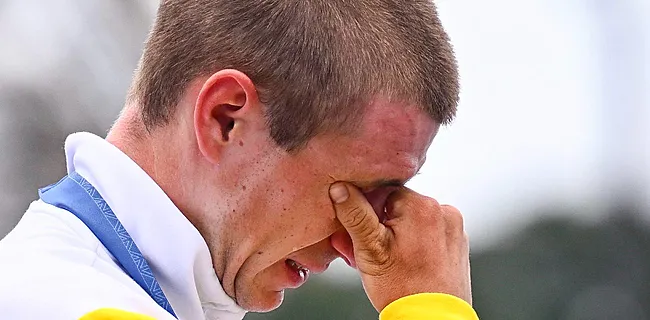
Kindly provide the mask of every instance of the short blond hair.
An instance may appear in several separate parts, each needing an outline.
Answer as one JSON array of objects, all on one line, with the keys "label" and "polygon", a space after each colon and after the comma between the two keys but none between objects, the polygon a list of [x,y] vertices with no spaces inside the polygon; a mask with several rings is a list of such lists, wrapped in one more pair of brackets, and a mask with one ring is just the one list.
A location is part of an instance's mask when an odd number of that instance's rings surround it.
[{"label": "short blond hair", "polygon": [[419,105],[439,123],[448,124],[455,115],[459,91],[457,66],[449,40],[439,20],[434,3],[426,0],[162,0],[131,87],[129,98],[141,107],[144,123],[149,128],[167,123],[174,114],[175,107],[190,82],[200,76],[207,76],[219,70],[228,68],[237,69],[251,78],[265,107],[271,136],[280,145],[289,150],[298,149],[317,134],[354,127],[368,102],[378,95]]}]

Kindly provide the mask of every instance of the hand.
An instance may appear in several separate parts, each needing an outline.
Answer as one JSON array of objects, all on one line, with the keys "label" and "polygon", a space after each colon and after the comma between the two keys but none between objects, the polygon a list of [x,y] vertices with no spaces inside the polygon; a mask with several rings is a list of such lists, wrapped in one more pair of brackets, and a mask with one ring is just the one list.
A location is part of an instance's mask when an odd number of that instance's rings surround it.
[{"label": "hand", "polygon": [[333,202],[337,217],[351,237],[355,263],[360,274],[366,293],[374,307],[379,311],[392,302],[402,297],[418,293],[444,293],[456,296],[471,304],[471,293],[468,239],[464,231],[462,214],[452,206],[441,205],[435,200],[421,195],[407,188],[403,187],[392,193],[386,201],[386,212],[387,218],[382,225],[379,220],[378,216],[359,189],[349,183],[337,182],[330,187],[330,196]]}]

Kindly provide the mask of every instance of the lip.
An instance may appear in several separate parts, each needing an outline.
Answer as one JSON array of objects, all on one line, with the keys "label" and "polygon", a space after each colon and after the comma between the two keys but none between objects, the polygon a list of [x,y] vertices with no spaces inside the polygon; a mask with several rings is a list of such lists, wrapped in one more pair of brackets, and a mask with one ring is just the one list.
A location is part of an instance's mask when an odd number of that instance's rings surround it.
[{"label": "lip", "polygon": [[327,270],[330,264],[329,262],[325,262],[319,263],[312,261],[305,261],[292,258],[290,258],[290,259],[295,261],[302,266],[308,269],[310,274],[320,274]]},{"label": "lip", "polygon": [[[313,263],[295,259],[293,258],[286,258],[282,264],[284,269],[285,279],[283,287],[289,289],[294,289],[299,287],[303,285],[309,278],[311,274],[318,274],[322,273],[329,267],[329,263]],[[288,260],[292,260],[309,271],[303,274],[296,270],[287,263]]]}]

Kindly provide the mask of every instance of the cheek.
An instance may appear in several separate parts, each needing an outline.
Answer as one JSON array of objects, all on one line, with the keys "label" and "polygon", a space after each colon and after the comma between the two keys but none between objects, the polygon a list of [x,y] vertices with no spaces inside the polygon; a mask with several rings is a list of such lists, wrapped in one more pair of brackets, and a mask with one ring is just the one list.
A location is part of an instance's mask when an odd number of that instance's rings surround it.
[{"label": "cheek", "polygon": [[295,180],[282,183],[281,190],[278,190],[270,200],[275,204],[271,206],[275,211],[268,214],[272,220],[276,234],[281,233],[284,250],[301,248],[317,242],[329,236],[338,229],[339,225],[328,194],[329,185],[323,184],[323,186],[315,185],[314,181]]},{"label": "cheek", "polygon": [[327,175],[319,172],[313,167],[317,164],[310,166],[303,163],[292,168],[292,170],[286,170],[286,175],[283,184],[286,192],[280,194],[283,208],[287,212],[291,212],[293,218],[298,219],[307,229],[301,231],[312,233],[322,229],[323,226],[331,225],[332,221],[336,221],[336,216],[329,195],[329,188],[331,184]]},{"label": "cheek", "polygon": [[276,255],[283,255],[320,241],[328,237],[340,227],[328,194],[330,183],[328,176],[319,170],[319,164],[301,159],[297,160],[282,162],[275,168],[273,184],[268,187],[273,191],[265,196],[268,201],[265,205],[269,210],[266,215],[269,219],[265,228],[269,231],[266,243]]},{"label": "cheek", "polygon": [[291,207],[292,215],[292,220],[296,222],[294,232],[297,232],[296,237],[304,242],[313,243],[317,242],[331,235],[338,227],[338,221],[329,197],[327,189],[303,194],[300,199],[293,199]]}]

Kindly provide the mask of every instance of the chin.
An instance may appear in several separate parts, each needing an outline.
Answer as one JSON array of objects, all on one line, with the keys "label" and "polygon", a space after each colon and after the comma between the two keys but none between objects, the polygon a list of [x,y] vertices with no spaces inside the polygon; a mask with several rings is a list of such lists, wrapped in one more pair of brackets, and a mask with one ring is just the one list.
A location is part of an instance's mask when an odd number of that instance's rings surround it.
[{"label": "chin", "polygon": [[272,311],[278,308],[282,304],[284,297],[284,290],[279,292],[275,291],[263,291],[259,290],[254,292],[242,292],[241,294],[237,294],[237,301],[238,305],[248,311],[253,312],[263,313]]}]

